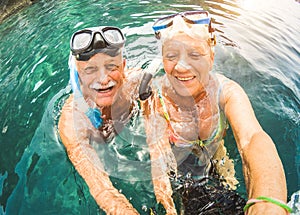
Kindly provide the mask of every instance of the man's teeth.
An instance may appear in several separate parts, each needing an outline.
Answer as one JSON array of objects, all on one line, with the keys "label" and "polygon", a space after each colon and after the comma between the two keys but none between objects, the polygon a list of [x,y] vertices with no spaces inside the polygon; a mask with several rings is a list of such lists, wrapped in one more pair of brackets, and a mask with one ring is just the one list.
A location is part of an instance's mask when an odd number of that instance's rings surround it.
[{"label": "man's teeth", "polygon": [[188,77],[176,77],[178,80],[183,81],[188,81],[193,79],[194,77],[195,76],[192,76]]},{"label": "man's teeth", "polygon": [[110,82],[106,85],[100,85],[98,89],[99,90],[105,90],[111,88],[115,86],[115,82]]},{"label": "man's teeth", "polygon": [[91,87],[96,90],[98,91],[102,91],[109,90],[116,85],[116,82],[110,81],[108,84],[104,85],[97,83],[93,84]]}]

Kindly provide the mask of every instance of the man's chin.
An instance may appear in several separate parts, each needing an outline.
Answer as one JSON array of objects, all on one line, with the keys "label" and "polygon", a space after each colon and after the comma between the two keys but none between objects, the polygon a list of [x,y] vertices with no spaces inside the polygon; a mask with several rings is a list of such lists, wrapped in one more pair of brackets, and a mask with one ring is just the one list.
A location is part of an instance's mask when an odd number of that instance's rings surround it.
[{"label": "man's chin", "polygon": [[111,97],[107,97],[109,98],[102,98],[97,100],[96,103],[98,107],[104,107],[111,106],[113,103],[113,98]]},{"label": "man's chin", "polygon": [[114,89],[107,92],[103,93],[97,93],[97,95],[96,102],[97,106],[101,107],[110,106],[113,104],[115,95],[116,95],[116,90]]}]

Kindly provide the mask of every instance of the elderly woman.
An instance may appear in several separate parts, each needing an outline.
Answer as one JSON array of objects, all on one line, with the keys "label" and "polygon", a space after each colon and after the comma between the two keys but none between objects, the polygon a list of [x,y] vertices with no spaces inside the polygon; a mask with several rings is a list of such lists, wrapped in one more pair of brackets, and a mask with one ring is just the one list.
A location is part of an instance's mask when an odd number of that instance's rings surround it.
[{"label": "elderly woman", "polygon": [[235,184],[231,176],[233,172],[230,161],[224,157],[223,139],[228,121],[232,129],[243,163],[243,169],[249,201],[244,210],[250,214],[286,214],[286,207],[287,191],[284,170],[274,144],[271,139],[262,128],[256,118],[250,102],[246,94],[239,84],[220,74],[211,73],[214,61],[214,46],[216,42],[211,25],[211,21],[207,11],[188,11],[161,18],[154,23],[153,27],[156,37],[162,42],[162,56],[165,75],[153,81],[152,89],[155,89],[151,97],[145,103],[145,112],[147,116],[147,133],[148,142],[166,153],[165,166],[161,172],[171,168],[178,175],[189,175],[195,179],[200,179],[210,175],[212,170],[222,176],[222,169],[217,167],[221,165],[220,158],[228,168],[229,175],[225,176],[230,184]]}]

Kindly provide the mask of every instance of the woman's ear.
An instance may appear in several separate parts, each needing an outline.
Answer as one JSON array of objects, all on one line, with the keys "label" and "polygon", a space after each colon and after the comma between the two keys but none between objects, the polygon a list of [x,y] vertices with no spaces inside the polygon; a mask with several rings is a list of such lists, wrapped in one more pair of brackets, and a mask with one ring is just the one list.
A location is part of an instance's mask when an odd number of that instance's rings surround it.
[{"label": "woman's ear", "polygon": [[127,59],[123,58],[123,71],[122,75],[123,73],[123,78],[125,78],[125,72],[126,64],[126,60]]},{"label": "woman's ear", "polygon": [[210,56],[210,70],[212,70],[214,62],[214,55],[215,57],[214,53],[215,55],[214,51],[214,47],[211,47]]},{"label": "woman's ear", "polygon": [[126,59],[124,57],[123,62],[123,68],[127,67],[126,66]]}]

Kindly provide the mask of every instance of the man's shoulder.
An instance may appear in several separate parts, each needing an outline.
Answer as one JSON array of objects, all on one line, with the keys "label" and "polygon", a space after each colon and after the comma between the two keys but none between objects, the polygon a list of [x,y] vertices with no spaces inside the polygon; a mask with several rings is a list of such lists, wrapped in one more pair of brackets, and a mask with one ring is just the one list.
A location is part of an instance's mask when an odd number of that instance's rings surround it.
[{"label": "man's shoulder", "polygon": [[67,115],[71,114],[71,113],[73,110],[74,99],[74,95],[72,94],[70,94],[70,95],[66,100],[62,108],[61,115],[60,119],[61,117],[65,117]]},{"label": "man's shoulder", "polygon": [[73,107],[74,97],[72,93],[66,100],[62,108],[61,113],[59,120],[58,127],[60,132],[63,132],[67,126],[69,123],[67,122],[71,122],[73,118]]}]

